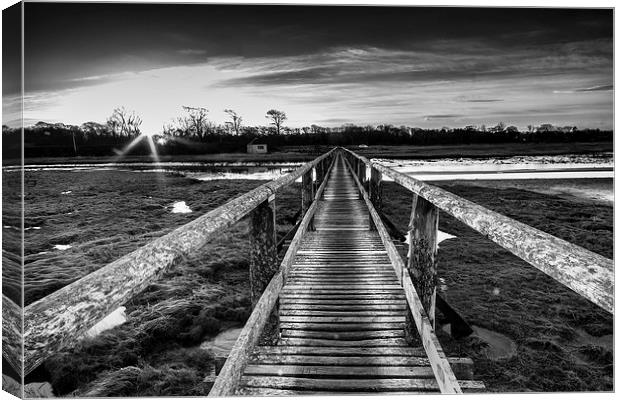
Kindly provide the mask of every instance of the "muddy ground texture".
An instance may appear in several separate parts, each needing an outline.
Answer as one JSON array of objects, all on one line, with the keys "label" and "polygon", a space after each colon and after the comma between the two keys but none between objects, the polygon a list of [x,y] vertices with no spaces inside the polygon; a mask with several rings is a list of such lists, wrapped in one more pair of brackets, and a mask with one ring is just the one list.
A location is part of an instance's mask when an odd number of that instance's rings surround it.
[{"label": "muddy ground texture", "polygon": [[[502,392],[537,391],[608,390],[613,388],[612,316],[442,213],[439,228],[458,237],[442,242],[439,253],[439,275],[446,284],[442,294],[470,323],[505,335],[517,343],[516,355],[506,359],[490,359],[484,342],[474,338],[453,340],[446,333],[438,332],[446,352],[474,358],[477,378],[484,380],[489,390]],[[51,381],[56,395],[139,396],[207,395],[211,384],[202,381],[213,367],[213,354],[199,345],[232,324],[242,324],[250,314],[247,221],[242,221],[212,240],[200,253],[170,271],[125,305],[128,322],[61,352],[47,361],[29,377],[30,381]],[[261,181],[194,181],[178,175],[134,172],[101,171],[93,172],[26,172],[26,228],[41,228],[25,230],[26,305],[50,293],[258,185]],[[613,207],[572,198],[543,194],[515,188],[503,189],[476,186],[466,182],[442,182],[440,186],[480,204],[608,257],[612,257]],[[384,194],[386,214],[405,231],[411,204],[411,195],[393,183],[386,183]],[[277,196],[278,233],[282,235],[290,229],[300,201],[298,184]],[[17,220],[16,211],[6,207],[3,216],[4,247],[3,260],[16,258],[16,245],[10,243]],[[171,214],[173,202],[185,201],[193,212],[186,214]],[[5,203],[12,198],[10,191],[2,190]],[[15,178],[3,173],[5,186]],[[63,251],[53,247],[57,244],[73,246]],[[12,276],[5,266],[3,276]]]}]

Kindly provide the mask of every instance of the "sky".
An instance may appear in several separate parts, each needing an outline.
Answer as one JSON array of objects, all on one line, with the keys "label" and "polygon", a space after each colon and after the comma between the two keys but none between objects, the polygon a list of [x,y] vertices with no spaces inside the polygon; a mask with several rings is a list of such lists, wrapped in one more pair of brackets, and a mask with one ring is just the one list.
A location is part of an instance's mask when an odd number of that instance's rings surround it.
[{"label": "sky", "polygon": [[[470,8],[203,5],[199,4],[90,4],[26,3],[24,14],[24,119],[26,126],[40,121],[80,124],[87,121],[104,122],[116,106],[136,111],[143,119],[142,131],[159,132],[164,124],[183,114],[182,105],[208,108],[210,119],[219,124],[228,120],[223,109],[237,110],[246,125],[267,125],[266,111],[273,108],[287,112],[286,126],[339,126],[348,122],[360,125],[388,124],[432,128],[504,123],[522,128],[543,123],[607,129],[613,128],[613,15],[610,9]],[[3,124],[19,125],[19,82],[14,73],[3,75]],[[9,61],[3,55],[5,71],[20,71]]]}]

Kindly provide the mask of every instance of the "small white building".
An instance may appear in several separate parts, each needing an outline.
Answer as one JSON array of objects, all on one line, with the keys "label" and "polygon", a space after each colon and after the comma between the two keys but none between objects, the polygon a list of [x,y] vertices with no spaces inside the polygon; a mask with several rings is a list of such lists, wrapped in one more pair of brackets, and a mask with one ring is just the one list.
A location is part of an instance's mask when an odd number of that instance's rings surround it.
[{"label": "small white building", "polygon": [[268,149],[267,144],[262,143],[258,143],[256,142],[257,138],[256,138],[246,145],[246,149],[247,153],[255,154],[256,153],[267,153]]}]

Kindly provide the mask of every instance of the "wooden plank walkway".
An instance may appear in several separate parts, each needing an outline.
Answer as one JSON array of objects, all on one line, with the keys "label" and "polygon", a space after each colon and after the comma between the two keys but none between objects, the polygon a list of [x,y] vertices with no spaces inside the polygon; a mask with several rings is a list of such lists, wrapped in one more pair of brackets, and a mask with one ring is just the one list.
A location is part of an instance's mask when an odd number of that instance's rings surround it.
[{"label": "wooden plank walkway", "polygon": [[[405,294],[397,278],[385,248],[376,230],[371,230],[369,212],[342,157],[338,156],[329,176],[323,198],[319,200],[314,220],[315,230],[306,233],[279,298],[281,338],[276,346],[257,346],[244,373],[237,393],[248,395],[268,395],[323,394],[335,392],[438,392],[438,385],[423,347],[410,347],[405,338],[404,328],[407,305]],[[471,370],[461,373],[461,367],[471,365],[469,359],[449,359],[463,389],[482,389],[481,382],[471,381]]]}]

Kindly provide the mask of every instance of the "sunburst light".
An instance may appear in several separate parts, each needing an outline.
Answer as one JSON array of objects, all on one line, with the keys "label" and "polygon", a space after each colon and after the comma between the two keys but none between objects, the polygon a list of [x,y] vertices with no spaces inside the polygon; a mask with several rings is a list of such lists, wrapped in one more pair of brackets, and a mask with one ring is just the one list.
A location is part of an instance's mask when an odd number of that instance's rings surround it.
[{"label": "sunburst light", "polygon": [[[143,140],[146,140],[150,149],[150,156],[156,165],[159,166],[160,160],[154,140],[155,133],[141,133],[122,149],[117,154],[113,161],[115,163],[124,157],[138,144]],[[161,145],[166,144],[166,139],[164,138],[157,139],[157,143]]]}]

